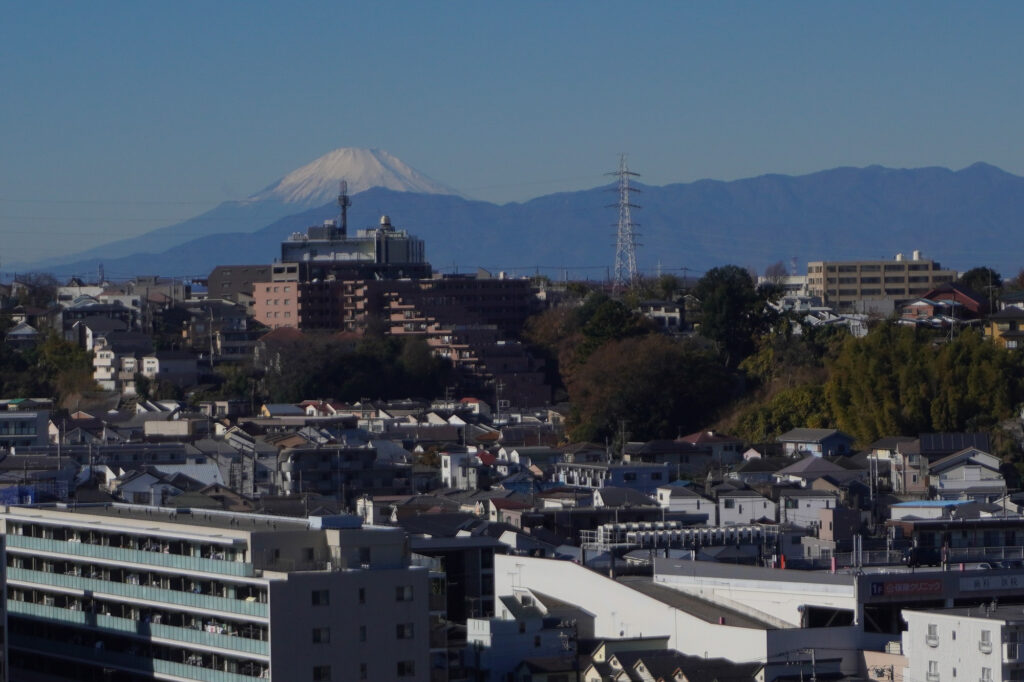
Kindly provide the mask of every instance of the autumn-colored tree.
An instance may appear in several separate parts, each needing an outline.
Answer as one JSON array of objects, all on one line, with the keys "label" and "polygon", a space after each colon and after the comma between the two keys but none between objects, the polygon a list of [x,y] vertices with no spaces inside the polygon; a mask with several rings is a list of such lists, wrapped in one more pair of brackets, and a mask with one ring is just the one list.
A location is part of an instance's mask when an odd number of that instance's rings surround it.
[{"label": "autumn-colored tree", "polygon": [[578,441],[598,441],[615,436],[621,422],[625,422],[633,439],[673,438],[683,433],[698,429],[709,423],[718,408],[733,397],[734,378],[716,356],[692,343],[680,342],[658,334],[609,341],[594,351],[579,368],[568,388],[573,410],[571,417],[571,439]]}]

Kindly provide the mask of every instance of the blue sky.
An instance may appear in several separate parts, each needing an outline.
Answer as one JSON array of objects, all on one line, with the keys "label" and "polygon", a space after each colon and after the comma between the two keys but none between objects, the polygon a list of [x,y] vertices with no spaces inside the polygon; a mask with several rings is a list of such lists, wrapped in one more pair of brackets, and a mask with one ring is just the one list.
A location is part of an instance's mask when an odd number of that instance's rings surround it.
[{"label": "blue sky", "polygon": [[779,2],[775,3],[469,2],[47,2],[3,3],[0,18],[0,268],[7,262],[75,250],[175,222],[227,200],[242,198],[332,149],[345,146],[384,148],[424,173],[475,198],[503,202],[603,184],[623,151],[644,182],[657,185],[706,178],[731,179],[771,172],[798,174],[843,165],[962,167],[982,160],[1023,175],[1021,66],[1024,5],[1017,3]]}]

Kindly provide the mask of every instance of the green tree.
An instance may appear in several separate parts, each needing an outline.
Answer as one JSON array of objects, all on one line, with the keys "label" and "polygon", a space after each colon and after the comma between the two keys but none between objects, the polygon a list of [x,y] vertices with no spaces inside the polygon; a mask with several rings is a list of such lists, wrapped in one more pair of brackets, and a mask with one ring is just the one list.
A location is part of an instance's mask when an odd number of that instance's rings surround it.
[{"label": "green tree", "polygon": [[760,443],[772,441],[778,436],[785,432],[797,427],[816,428],[829,428],[833,421],[824,397],[824,390],[821,384],[805,384],[780,391],[767,401],[754,404],[742,413],[732,429],[734,435],[750,443]]},{"label": "green tree", "polygon": [[990,290],[1000,290],[1003,284],[1001,275],[990,267],[975,267],[965,272],[956,282],[980,294],[987,295]]},{"label": "green tree", "polygon": [[701,302],[700,334],[716,343],[728,366],[735,366],[755,350],[755,336],[768,328],[771,318],[765,311],[765,297],[759,294],[749,273],[735,264],[710,269],[698,282],[693,293]]},{"label": "green tree", "polygon": [[915,328],[880,324],[863,339],[849,339],[832,365],[824,391],[837,426],[865,444],[885,435],[919,433],[925,431],[954,431],[983,429],[1012,416],[1024,397],[1024,360],[1020,355],[995,346],[974,330],[967,330],[951,343],[937,344],[932,336]]}]

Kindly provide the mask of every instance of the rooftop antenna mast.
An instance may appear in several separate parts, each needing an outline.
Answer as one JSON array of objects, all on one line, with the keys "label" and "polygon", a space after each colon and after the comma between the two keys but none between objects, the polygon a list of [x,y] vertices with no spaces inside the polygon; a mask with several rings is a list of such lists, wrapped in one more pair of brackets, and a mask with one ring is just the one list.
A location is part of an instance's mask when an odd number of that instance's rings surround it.
[{"label": "rooftop antenna mast", "polygon": [[340,210],[340,234],[342,238],[347,238],[347,208],[351,205],[351,201],[348,195],[347,180],[341,180],[339,190],[338,203]]},{"label": "rooftop antenna mast", "polygon": [[641,207],[630,202],[630,193],[640,191],[630,187],[629,180],[630,176],[639,177],[638,173],[629,171],[627,164],[627,154],[621,153],[619,161],[619,170],[608,174],[618,176],[618,188],[619,200],[616,205],[618,209],[617,237],[613,289],[613,293],[619,293],[624,289],[636,285],[637,273],[636,238],[638,233],[634,229],[639,226],[631,221],[631,209]]}]

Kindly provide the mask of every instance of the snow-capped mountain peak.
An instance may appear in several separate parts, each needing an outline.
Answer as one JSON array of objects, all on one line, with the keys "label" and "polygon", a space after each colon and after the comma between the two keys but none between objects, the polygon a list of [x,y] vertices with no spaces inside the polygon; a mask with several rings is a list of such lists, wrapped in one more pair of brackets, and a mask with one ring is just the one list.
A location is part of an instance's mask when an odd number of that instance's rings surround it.
[{"label": "snow-capped mountain peak", "polygon": [[382,187],[398,191],[435,194],[459,194],[454,190],[423,175],[386,151],[377,149],[339,148],[293,171],[263,190],[249,197],[250,201],[275,199],[285,203],[317,206],[336,199],[340,180],[347,181],[349,194],[355,194],[374,187]]}]

